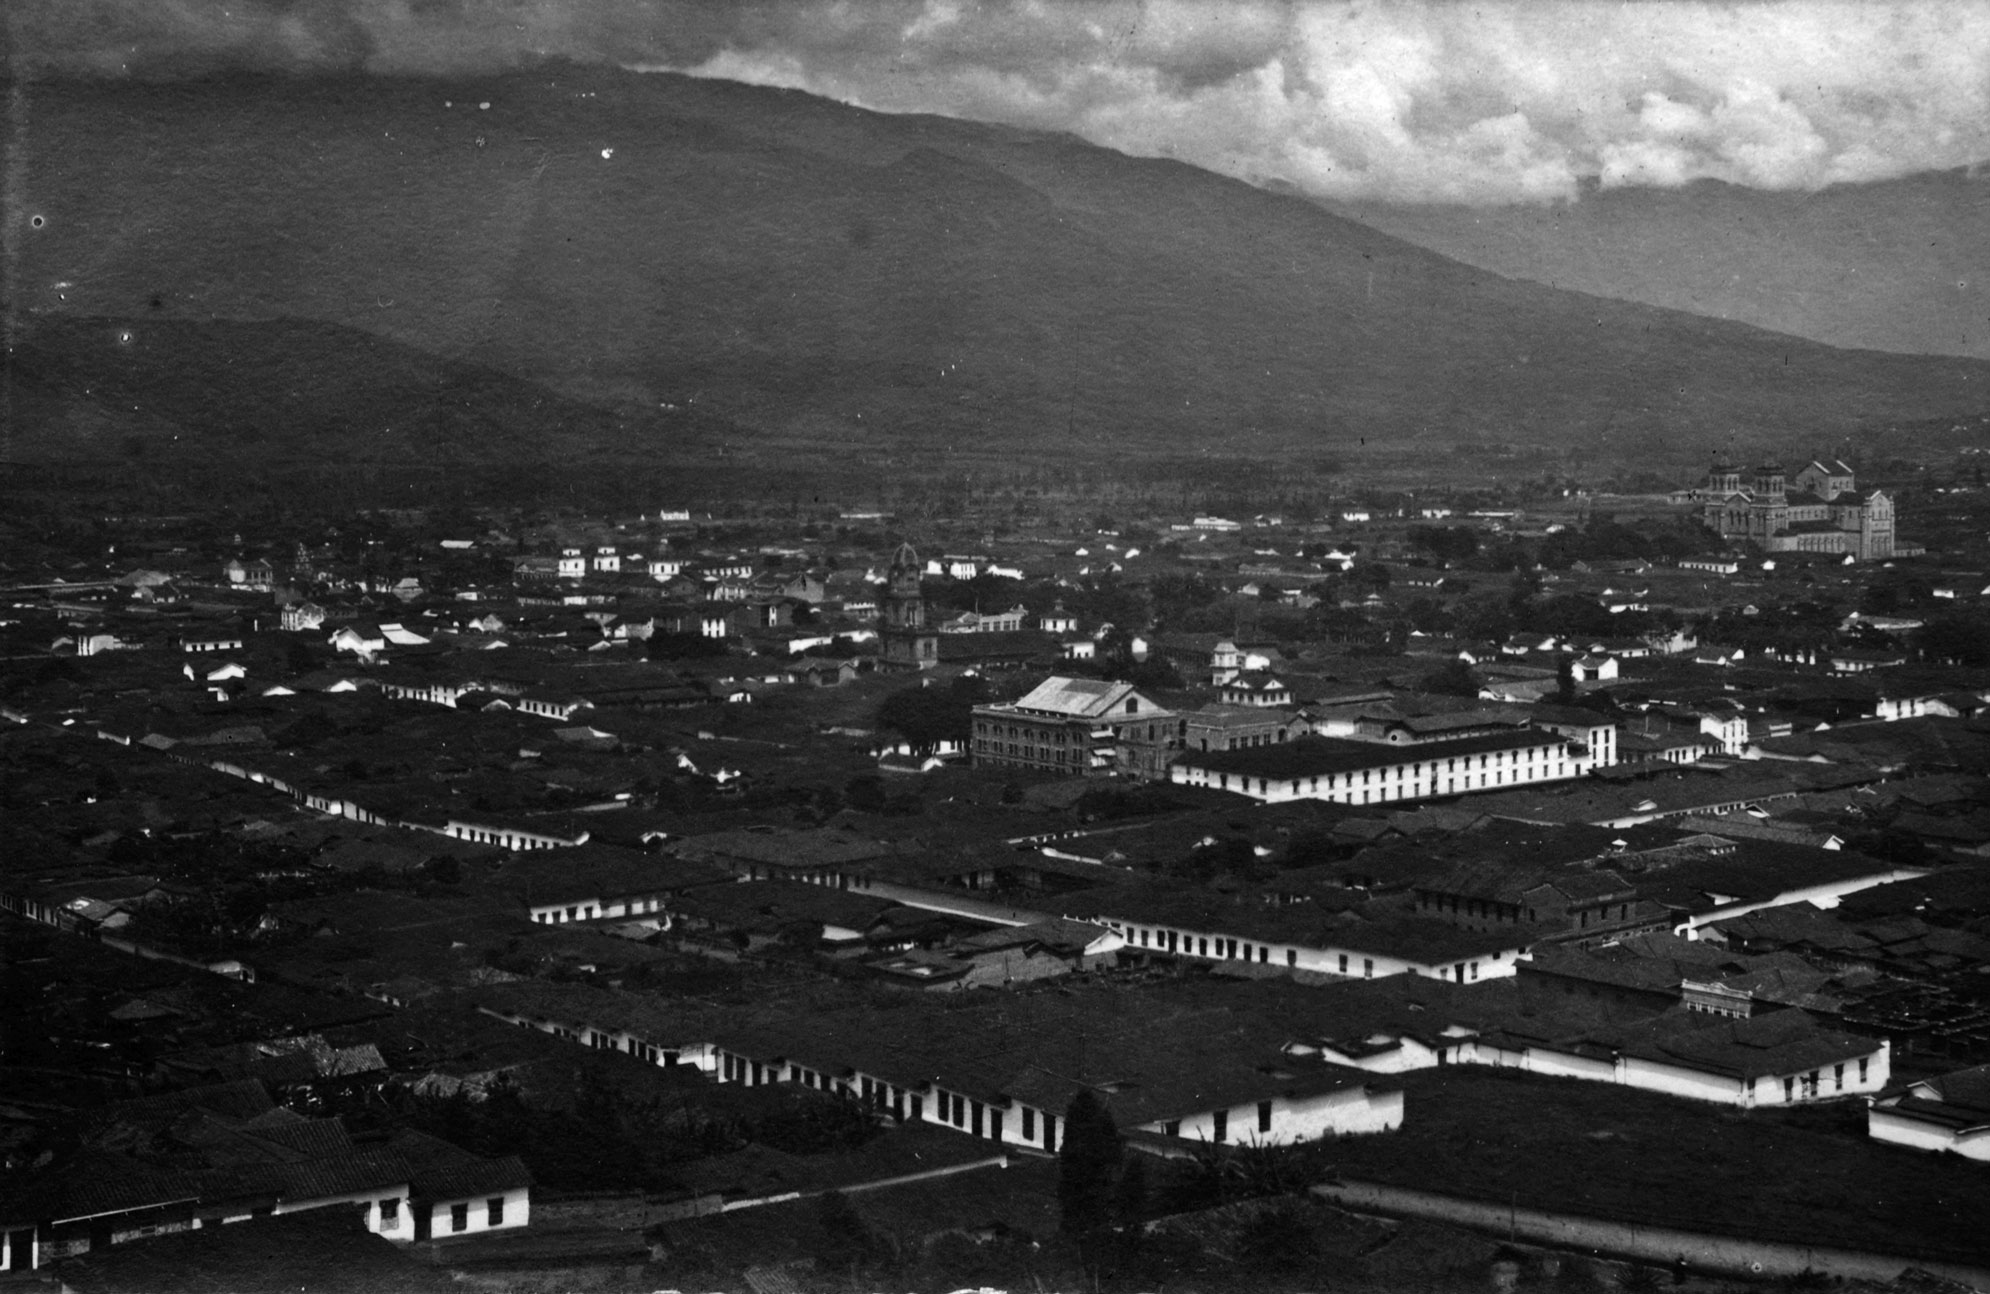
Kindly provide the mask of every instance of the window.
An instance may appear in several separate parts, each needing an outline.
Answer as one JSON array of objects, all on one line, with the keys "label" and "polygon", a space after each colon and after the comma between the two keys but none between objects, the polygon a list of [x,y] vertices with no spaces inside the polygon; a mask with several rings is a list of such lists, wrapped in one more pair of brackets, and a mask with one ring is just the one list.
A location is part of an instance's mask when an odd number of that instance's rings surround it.
[{"label": "window", "polygon": [[459,1232],[467,1229],[469,1206],[467,1202],[450,1205],[450,1214],[451,1230]]},{"label": "window", "polygon": [[1257,1124],[1259,1133],[1269,1133],[1272,1128],[1272,1119],[1273,1103],[1267,1100],[1258,1102],[1257,1112],[1258,1116]]},{"label": "window", "polygon": [[1164,1134],[1170,1136],[1179,1136],[1181,1125],[1180,1120],[1174,1120],[1164,1123]]},{"label": "window", "polygon": [[1033,1108],[1023,1107],[1021,1113],[1021,1136],[1024,1141],[1033,1140],[1035,1135],[1035,1112]]},{"label": "window", "polygon": [[1212,1141],[1219,1144],[1227,1141],[1227,1110],[1218,1110],[1212,1114]]},{"label": "window", "polygon": [[379,1224],[382,1229],[391,1229],[399,1226],[400,1199],[398,1197],[378,1200]]},{"label": "window", "polygon": [[1340,954],[1338,958],[1338,969],[1340,974],[1347,974],[1349,967],[1349,958],[1347,954]]},{"label": "window", "polygon": [[1373,978],[1374,970],[1374,964],[1372,959],[1364,958],[1363,964],[1364,978]]},{"label": "window", "polygon": [[490,1197],[486,1202],[487,1220],[489,1226],[495,1227],[503,1225],[505,1210],[505,1197]]},{"label": "window", "polygon": [[1834,1080],[1835,1090],[1842,1091],[1844,1087],[1845,1066],[1841,1063],[1834,1065]]},{"label": "window", "polygon": [[1858,1078],[1859,1082],[1863,1083],[1867,1081],[1868,1073],[1868,1059],[1862,1057],[1858,1062]]}]

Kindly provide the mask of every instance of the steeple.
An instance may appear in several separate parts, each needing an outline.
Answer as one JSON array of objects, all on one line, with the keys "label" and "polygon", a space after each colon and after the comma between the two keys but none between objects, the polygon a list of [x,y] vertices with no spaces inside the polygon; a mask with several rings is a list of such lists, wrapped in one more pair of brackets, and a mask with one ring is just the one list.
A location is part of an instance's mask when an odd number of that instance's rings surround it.
[{"label": "steeple", "polygon": [[888,666],[929,669],[938,663],[937,636],[928,626],[922,584],[923,567],[916,552],[909,542],[900,544],[886,573],[886,585],[881,607],[883,663]]}]

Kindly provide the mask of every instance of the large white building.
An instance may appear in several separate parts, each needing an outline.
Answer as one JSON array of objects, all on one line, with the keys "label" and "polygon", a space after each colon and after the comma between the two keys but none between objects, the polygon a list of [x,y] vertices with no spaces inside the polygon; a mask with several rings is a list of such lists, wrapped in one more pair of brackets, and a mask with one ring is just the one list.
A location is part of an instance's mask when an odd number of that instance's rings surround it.
[{"label": "large white building", "polygon": [[1380,804],[1514,788],[1575,778],[1586,774],[1591,766],[1589,749],[1559,732],[1528,726],[1455,739],[1392,744],[1316,737],[1247,750],[1185,754],[1168,772],[1171,782],[1233,792],[1268,804],[1313,798],[1348,805]]}]

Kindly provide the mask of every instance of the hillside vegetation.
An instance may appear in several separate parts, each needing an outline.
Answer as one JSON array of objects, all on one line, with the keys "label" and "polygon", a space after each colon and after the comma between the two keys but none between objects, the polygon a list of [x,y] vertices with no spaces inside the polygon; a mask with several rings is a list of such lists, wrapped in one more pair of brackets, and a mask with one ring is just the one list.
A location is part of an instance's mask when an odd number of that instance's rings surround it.
[{"label": "hillside vegetation", "polygon": [[[1699,459],[1720,445],[1829,440],[1873,423],[1982,413],[1990,362],[1845,351],[1729,323],[1497,278],[1286,197],[1167,161],[1133,159],[1066,138],[929,118],[880,116],[791,92],[553,64],[480,81],[334,78],[27,85],[13,203],[43,224],[14,230],[14,383],[67,404],[97,399],[64,386],[99,335],[48,323],[77,316],[159,322],[300,321],[203,335],[208,372],[268,374],[215,387],[216,410],[248,385],[298,389],[273,338],[292,336],[310,357],[312,405],[367,404],[384,362],[402,374],[400,424],[436,428],[430,453],[510,456],[518,441],[599,425],[626,454],[948,458],[1107,460],[1209,454],[1263,456],[1412,443],[1543,444],[1589,459]],[[302,425],[275,395],[215,415],[259,432],[265,454],[298,449]],[[398,344],[382,352],[324,324]]]}]

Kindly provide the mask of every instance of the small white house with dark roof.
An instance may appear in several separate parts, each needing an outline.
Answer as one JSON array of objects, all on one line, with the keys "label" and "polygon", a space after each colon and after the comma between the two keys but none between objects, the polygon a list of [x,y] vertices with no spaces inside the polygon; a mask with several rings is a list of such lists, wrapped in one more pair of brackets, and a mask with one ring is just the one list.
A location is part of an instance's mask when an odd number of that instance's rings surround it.
[{"label": "small white house with dark roof", "polygon": [[1872,1138],[1918,1149],[1956,1153],[1970,1159],[1990,1161],[1990,1064],[1913,1082],[1875,1095],[1868,1111],[1868,1134]]}]

